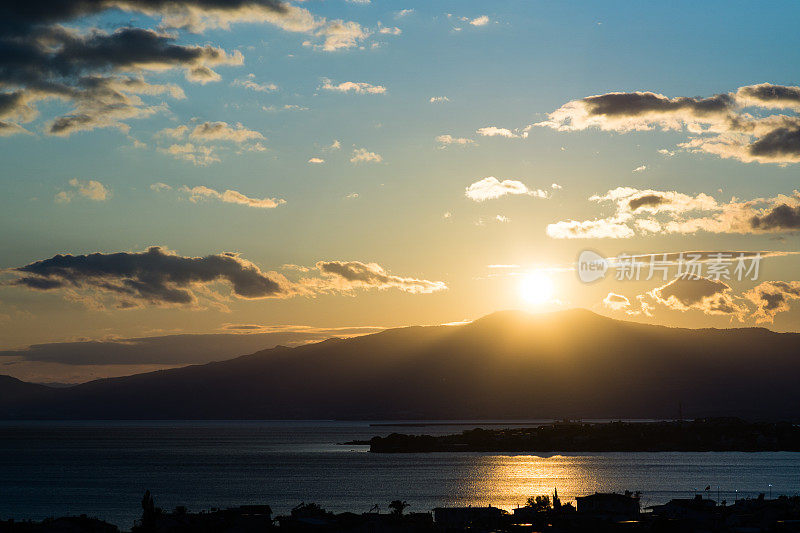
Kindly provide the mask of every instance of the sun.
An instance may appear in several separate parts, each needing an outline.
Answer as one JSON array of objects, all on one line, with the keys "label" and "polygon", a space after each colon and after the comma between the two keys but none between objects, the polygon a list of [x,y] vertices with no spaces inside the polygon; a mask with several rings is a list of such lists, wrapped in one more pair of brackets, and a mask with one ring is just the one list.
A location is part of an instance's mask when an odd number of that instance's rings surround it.
[{"label": "sun", "polygon": [[523,276],[518,288],[519,294],[522,299],[529,304],[536,305],[540,305],[550,301],[554,293],[555,289],[553,281],[547,276],[540,272],[531,272]]}]

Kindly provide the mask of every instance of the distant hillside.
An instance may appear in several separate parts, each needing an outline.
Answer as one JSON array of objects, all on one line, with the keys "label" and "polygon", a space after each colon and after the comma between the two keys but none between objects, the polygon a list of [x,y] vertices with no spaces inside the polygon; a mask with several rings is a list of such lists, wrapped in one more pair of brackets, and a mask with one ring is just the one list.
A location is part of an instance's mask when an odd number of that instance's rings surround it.
[{"label": "distant hillside", "polygon": [[582,309],[533,316],[519,312],[499,312],[462,326],[407,327],[344,340],[335,339],[293,348],[278,347],[226,361],[93,382],[68,388],[54,389],[46,387],[16,395],[0,382],[0,416],[8,418],[124,418],[138,419],[183,418],[187,419],[362,418],[644,418],[676,417],[681,403],[685,417],[728,415],[755,418],[800,418],[800,387],[796,386],[800,368],[800,334],[781,334],[758,328],[696,330],[647,325],[609,319]]}]

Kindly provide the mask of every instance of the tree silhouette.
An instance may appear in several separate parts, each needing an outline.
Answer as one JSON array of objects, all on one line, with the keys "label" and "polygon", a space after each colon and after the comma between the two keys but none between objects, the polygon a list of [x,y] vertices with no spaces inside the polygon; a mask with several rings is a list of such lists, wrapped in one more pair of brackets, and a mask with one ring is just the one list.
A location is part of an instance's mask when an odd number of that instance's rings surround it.
[{"label": "tree silhouette", "polygon": [[541,496],[529,497],[526,502],[526,507],[529,507],[533,509],[537,512],[545,512],[550,510],[551,506],[550,501],[550,497],[546,495]]},{"label": "tree silhouette", "polygon": [[406,501],[394,500],[388,506],[393,514],[399,517],[402,516],[403,512],[410,505]]}]

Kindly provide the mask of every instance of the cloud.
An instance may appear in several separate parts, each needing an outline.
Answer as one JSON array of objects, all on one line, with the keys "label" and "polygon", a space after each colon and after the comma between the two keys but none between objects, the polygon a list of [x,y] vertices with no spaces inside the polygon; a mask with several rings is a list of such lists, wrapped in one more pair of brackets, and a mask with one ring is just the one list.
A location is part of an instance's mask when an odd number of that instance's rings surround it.
[{"label": "cloud", "polygon": [[179,159],[183,159],[199,166],[205,166],[221,161],[219,152],[228,150],[229,148],[215,143],[233,143],[238,145],[238,153],[245,151],[263,151],[267,149],[259,141],[265,140],[264,136],[259,132],[246,128],[240,123],[232,125],[222,121],[207,121],[196,125],[192,128],[186,125],[162,129],[156,134],[157,138],[183,139],[187,137],[193,142],[171,144],[167,147],[160,147],[159,151]]},{"label": "cloud", "polygon": [[241,87],[258,92],[274,92],[279,89],[277,85],[273,83],[257,83],[255,80],[255,75],[251,73],[243,79],[237,79],[232,82],[231,85]]},{"label": "cloud", "polygon": [[357,261],[321,261],[316,263],[316,267],[329,284],[327,289],[323,285],[315,284],[319,289],[326,290],[334,289],[342,291],[350,291],[356,289],[376,288],[381,290],[396,288],[402,291],[414,294],[419,294],[437,292],[448,288],[444,282],[397,276],[390,274],[382,267],[375,263],[365,263]]},{"label": "cloud", "polygon": [[169,185],[161,182],[157,182],[150,185],[150,189],[157,192],[160,192],[172,190],[172,187]]},{"label": "cloud", "polygon": [[496,221],[502,223],[507,223],[511,221],[512,220],[508,217],[507,216],[498,214],[495,218]]},{"label": "cloud", "polygon": [[559,239],[613,238],[611,239],[629,238],[634,236],[634,231],[625,223],[626,219],[623,217],[611,217],[600,219],[579,221],[573,220],[560,221],[546,225],[546,233],[549,237]]},{"label": "cloud", "polygon": [[476,144],[474,140],[468,138],[464,138],[454,137],[448,134],[444,134],[436,137],[435,140],[442,144],[442,148],[444,148],[448,145],[471,145]]},{"label": "cloud", "polygon": [[[109,299],[120,309],[131,309],[146,305],[165,306],[184,306],[200,310],[204,302],[227,310],[224,302],[231,297],[249,300],[271,298],[282,298],[337,293],[351,293],[357,289],[395,289],[414,294],[425,294],[448,289],[444,282],[394,275],[378,264],[355,261],[320,261],[312,268],[286,264],[284,268],[302,274],[318,272],[318,276],[291,281],[281,274],[262,271],[258,266],[235,253],[227,252],[199,257],[185,257],[157,245],[142,252],[94,253],[86,255],[59,255],[23,266],[6,270],[3,274],[14,276],[2,284],[40,291],[60,291],[66,299],[97,308],[105,308]],[[229,293],[220,292],[220,286],[229,286]]]},{"label": "cloud", "polygon": [[742,322],[749,312],[748,308],[740,302],[740,298],[734,297],[730,286],[723,281],[690,275],[685,275],[674,279],[666,284],[647,293],[657,303],[678,311],[699,310],[708,315],[729,315],[737,318]]},{"label": "cloud", "polygon": [[489,17],[486,15],[481,15],[469,21],[469,25],[470,24],[474,26],[482,26],[487,25],[490,21]]},{"label": "cloud", "polygon": [[[693,97],[681,97],[671,98],[654,92],[609,93],[591,96],[569,102],[548,115],[547,120],[532,124],[522,130],[529,131],[533,127],[546,127],[562,131],[575,131],[594,128],[606,131],[628,132],[661,129],[687,132],[690,136],[688,140],[679,144],[680,148],[692,152],[702,152],[746,162],[775,163],[783,165],[800,162],[800,116],[794,114],[762,113],[763,110],[786,109],[795,113],[800,111],[800,87],[765,84],[740,87],[736,92],[719,94],[707,98]],[[752,114],[746,110],[752,107],[760,108],[759,114]],[[668,150],[661,150],[666,155],[672,155]]]},{"label": "cloud", "polygon": [[767,231],[774,230],[800,230],[800,204],[794,205],[789,205],[785,203],[777,205],[762,215],[754,215],[750,220],[751,227],[756,230],[763,230]]},{"label": "cloud", "polygon": [[663,191],[625,187],[617,187],[602,195],[593,195],[588,200],[602,204],[609,203],[615,205],[615,213],[607,217],[583,221],[568,220],[549,225],[548,235],[558,238],[630,238],[638,233],[643,235],[655,233],[672,234],[690,234],[700,231],[712,233],[776,233],[800,230],[800,192],[795,191],[790,195],[780,195],[770,198],[760,198],[744,201],[734,198],[727,202],[721,202],[703,192],[693,196],[675,191]]},{"label": "cloud", "polygon": [[[167,29],[182,29],[198,33],[210,28],[228,29],[232,23],[264,23],[274,25],[286,31],[305,33],[322,42],[316,48],[329,51],[356,46],[369,35],[358,23],[316,17],[305,9],[278,0],[151,0],[144,2],[129,0],[65,0],[60,2],[12,3],[0,8],[0,86],[0,135],[27,132],[21,125],[36,120],[40,101],[57,100],[67,105],[69,111],[48,121],[45,132],[63,136],[98,128],[116,128],[127,132],[129,120],[150,116],[166,109],[164,104],[146,102],[148,98],[167,95],[173,98],[184,98],[184,93],[178,85],[149,83],[146,76],[153,72],[177,70],[183,72],[188,81],[202,84],[220,80],[216,67],[243,64],[243,55],[237,51],[230,52],[211,45],[196,46],[177,44],[178,34]],[[141,14],[158,20],[159,30],[129,26],[118,27],[109,31],[90,26],[80,30],[67,26],[93,20],[103,13],[117,10],[130,14],[122,17],[130,20]]]},{"label": "cloud", "polygon": [[197,304],[199,292],[211,291],[210,283],[225,282],[230,285],[234,295],[241,298],[252,299],[285,296],[288,292],[279,276],[262,272],[258,267],[233,253],[225,253],[200,257],[185,257],[160,247],[154,246],[142,252],[96,253],[85,255],[58,255],[11,270],[20,276],[12,281],[13,285],[45,291],[60,289],[72,292],[83,289],[115,297],[120,308],[135,307],[143,304],[160,305],[192,305]]},{"label": "cloud", "polygon": [[313,157],[308,160],[308,163],[315,164],[321,164],[325,163],[325,160],[321,158],[315,157]]},{"label": "cloud", "polygon": [[[95,29],[84,33],[42,20],[28,21],[30,26],[15,26],[8,18],[0,26],[0,48],[7,50],[0,62],[0,112],[0,120],[17,124],[33,121],[38,115],[37,103],[46,100],[61,100],[72,107],[66,114],[56,117],[46,126],[46,132],[53,135],[67,136],[77,132],[100,128],[115,128],[128,131],[127,120],[150,116],[166,108],[160,104],[146,104],[143,98],[164,95],[183,99],[184,92],[175,84],[152,84],[145,80],[144,73],[175,69],[182,69],[189,81],[203,83],[220,79],[212,67],[242,64],[242,56],[239,52],[231,53],[212,46],[185,46],[176,44],[174,36],[146,29],[127,27],[109,33]],[[22,16],[14,7],[10,18]],[[64,9],[79,3],[65,1]],[[31,18],[38,19],[47,15],[37,15]],[[60,10],[48,10],[53,15]]]},{"label": "cloud", "polygon": [[[358,23],[350,21],[335,20],[328,23],[315,32],[315,35],[323,37],[324,41],[321,45],[311,45],[315,48],[330,52],[354,47],[369,36],[370,32],[363,29]],[[303,44],[311,44],[307,42]]]},{"label": "cloud", "polygon": [[397,35],[398,35],[402,34],[402,30],[400,28],[396,27],[387,27],[383,26],[385,27],[380,27],[379,32],[380,34]]},{"label": "cloud", "polygon": [[468,186],[465,191],[465,195],[473,201],[479,202],[491,199],[496,199],[506,195],[526,195],[541,198],[548,198],[548,193],[540,189],[530,189],[522,182],[515,180],[505,180],[501,181],[494,177],[490,176],[482,179]]},{"label": "cloud", "polygon": [[181,191],[188,193],[192,202],[198,202],[209,199],[218,200],[227,203],[231,203],[250,207],[271,209],[286,203],[285,199],[271,198],[252,198],[234,190],[225,190],[223,193],[204,186],[196,186],[191,188],[184,186]]},{"label": "cloud", "polygon": [[784,86],[774,85],[767,83],[742,87],[737,90],[736,98],[739,103],[744,106],[752,106],[765,108],[782,109],[789,109],[800,110],[800,87],[792,86]]},{"label": "cloud", "polygon": [[432,96],[434,97],[430,97],[429,102],[432,103],[443,103],[448,102],[451,100],[446,96]]},{"label": "cloud", "polygon": [[60,191],[55,197],[55,201],[59,203],[69,203],[74,197],[78,196],[95,201],[104,201],[109,198],[110,192],[108,188],[98,181],[92,180],[88,180],[84,181],[73,178],[68,182],[72,189],[64,191]]},{"label": "cloud", "polygon": [[325,147],[322,148],[323,151],[330,152],[335,151],[341,149],[341,142],[338,140],[334,140],[329,146]]},{"label": "cloud", "polygon": [[204,122],[196,126],[190,135],[192,139],[204,141],[216,140],[219,141],[229,141],[239,143],[254,140],[263,140],[264,136],[260,133],[246,128],[239,122],[233,127],[226,123],[220,121],[218,122]]},{"label": "cloud", "polygon": [[215,154],[214,148],[208,146],[196,145],[192,143],[186,143],[182,144],[173,144],[166,148],[158,149],[163,153],[171,155],[176,158],[188,161],[198,166],[206,166],[221,161],[219,157]]},{"label": "cloud", "polygon": [[632,172],[636,173],[645,171],[647,168],[647,166],[645,165],[640,165],[632,170]]},{"label": "cloud", "polygon": [[604,306],[615,311],[623,310],[630,307],[630,301],[626,296],[612,292],[609,292],[602,302]]},{"label": "cloud", "polygon": [[262,106],[262,110],[270,112],[281,111],[279,110],[288,111],[307,111],[310,109],[307,107],[294,104],[284,104],[283,106],[277,107],[273,105],[267,106]]},{"label": "cloud", "polygon": [[790,301],[800,299],[800,281],[768,281],[760,284],[749,291],[745,292],[744,296],[757,307],[754,316],[757,322],[773,322],[774,318],[778,313],[790,310]]},{"label": "cloud", "polygon": [[508,138],[512,138],[527,137],[527,132],[519,133],[514,132],[506,128],[501,128],[493,126],[489,126],[487,127],[480,128],[475,132],[482,136],[495,137],[495,136]]},{"label": "cloud", "polygon": [[329,91],[345,93],[352,92],[356,94],[385,94],[387,91],[386,87],[379,85],[374,85],[364,82],[356,82],[348,81],[335,84],[329,78],[323,78],[320,89]]},{"label": "cloud", "polygon": [[180,125],[174,128],[165,128],[156,133],[156,137],[169,137],[177,139],[183,138],[188,132],[188,127],[184,125]]},{"label": "cloud", "polygon": [[371,162],[378,163],[384,161],[381,155],[374,152],[371,152],[364,148],[357,148],[353,150],[350,162],[355,164]]},{"label": "cloud", "polygon": [[402,18],[413,14],[416,11],[413,9],[401,9],[403,10],[396,11],[395,14],[395,18]]}]

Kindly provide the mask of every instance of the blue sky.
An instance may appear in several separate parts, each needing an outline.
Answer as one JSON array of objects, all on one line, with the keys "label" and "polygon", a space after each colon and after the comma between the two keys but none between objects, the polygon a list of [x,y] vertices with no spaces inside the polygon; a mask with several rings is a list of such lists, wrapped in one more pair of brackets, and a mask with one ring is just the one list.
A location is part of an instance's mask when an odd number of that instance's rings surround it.
[{"label": "blue sky", "polygon": [[[32,96],[36,114],[0,107],[0,121],[25,130],[0,137],[3,166],[0,246],[5,285],[0,288],[0,330],[5,348],[44,342],[187,332],[216,332],[226,324],[342,326],[429,324],[471,319],[499,309],[519,307],[539,311],[579,306],[620,318],[684,326],[764,325],[782,331],[799,330],[797,228],[792,219],[747,226],[752,217],[767,217],[780,205],[800,216],[797,161],[798,63],[797,3],[485,2],[301,2],[290,7],[316,22],[301,31],[265,1],[236,2],[259,16],[244,16],[231,6],[215,13],[206,2],[183,1],[177,15],[202,14],[207,27],[175,22],[175,11],[142,9],[135,1],[99,2],[97,10],[25,23],[65,46],[54,28],[64,25],[79,39],[100,35],[95,52],[122,27],[149,30],[189,52],[207,48],[225,52],[227,59],[167,60],[157,54],[132,65],[113,60],[99,66],[75,52],[70,75],[47,78],[74,88],[81,76],[138,80],[149,87],[133,94],[136,119],[98,105],[94,92],[79,100],[55,96],[17,73],[15,64],[0,65],[0,92]],[[723,280],[725,287],[695,280],[701,296],[647,296],[664,281],[580,283],[570,267],[585,248],[608,256],[701,250],[782,252],[763,261],[758,281]],[[185,283],[170,277],[160,289],[189,290],[191,302],[171,302],[140,289],[147,274],[30,268],[27,272],[54,287],[20,283],[20,268],[64,254],[137,254],[153,246],[177,258],[201,258],[237,252],[236,269],[257,268],[259,277],[281,284],[280,291],[242,294],[223,273]],[[544,125],[563,106],[596,95],[654,93],[664,99],[729,96],[723,114],[710,118],[693,108],[673,114],[624,115],[624,125],[602,115],[586,127]],[[623,208],[615,214],[615,200],[589,200],[620,187],[630,188],[627,198],[662,195],[664,210],[650,213]],[[601,221],[607,226],[616,215],[630,236],[558,235],[559,222]],[[748,163],[750,145],[769,136],[777,116],[785,117],[788,147]],[[93,113],[89,125],[59,136],[48,130],[58,116]],[[464,191],[491,176],[506,184],[497,198],[470,199]],[[739,88],[762,84],[781,88],[789,96],[746,100]],[[519,284],[532,274],[542,277],[547,298],[525,298]],[[753,135],[730,126],[730,115],[768,129]],[[645,232],[637,221],[659,218],[660,229]],[[764,293],[781,299],[779,308],[765,309]],[[487,127],[502,128],[510,137],[481,135]],[[629,305],[609,305],[609,294],[625,297]],[[201,63],[217,74],[187,74]],[[526,188],[522,195],[507,192],[518,183]],[[700,210],[705,194],[717,204]],[[19,37],[26,45],[41,46],[33,37]],[[670,225],[689,222],[697,225],[691,230]],[[699,119],[704,132],[691,131]]]}]

